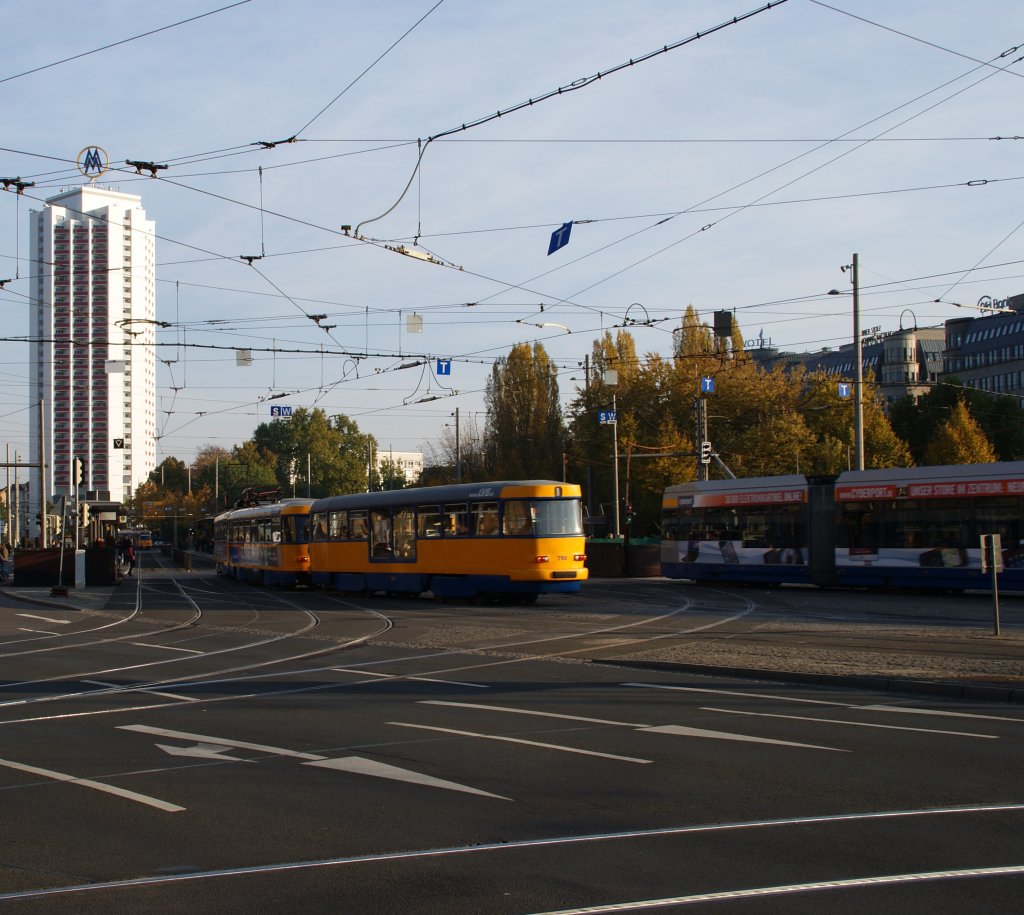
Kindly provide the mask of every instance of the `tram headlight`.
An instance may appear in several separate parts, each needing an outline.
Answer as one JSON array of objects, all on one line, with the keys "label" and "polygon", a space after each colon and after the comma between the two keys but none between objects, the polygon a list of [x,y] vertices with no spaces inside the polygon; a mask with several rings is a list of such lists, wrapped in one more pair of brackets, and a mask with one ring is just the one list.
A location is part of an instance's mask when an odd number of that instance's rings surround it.
[{"label": "tram headlight", "polygon": [[535,562],[539,564],[546,563],[550,561],[550,557],[547,555],[537,555],[535,558]]}]

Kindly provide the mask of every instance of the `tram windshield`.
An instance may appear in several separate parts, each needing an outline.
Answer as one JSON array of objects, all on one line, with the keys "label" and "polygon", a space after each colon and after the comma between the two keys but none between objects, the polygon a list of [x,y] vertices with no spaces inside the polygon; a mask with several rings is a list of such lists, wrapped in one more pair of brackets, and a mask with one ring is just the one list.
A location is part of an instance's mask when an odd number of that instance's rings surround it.
[{"label": "tram windshield", "polygon": [[526,500],[505,500],[503,512],[503,533],[510,536],[583,536],[582,505],[581,500],[573,499],[550,500],[528,499]]}]

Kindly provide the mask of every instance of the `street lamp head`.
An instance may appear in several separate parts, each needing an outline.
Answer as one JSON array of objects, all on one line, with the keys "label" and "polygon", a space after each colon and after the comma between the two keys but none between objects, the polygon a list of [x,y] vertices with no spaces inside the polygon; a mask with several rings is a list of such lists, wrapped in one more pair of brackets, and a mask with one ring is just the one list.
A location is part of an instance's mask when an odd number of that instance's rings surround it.
[{"label": "street lamp head", "polygon": [[839,295],[843,294],[838,290],[836,289],[830,289],[827,294],[830,295]]}]

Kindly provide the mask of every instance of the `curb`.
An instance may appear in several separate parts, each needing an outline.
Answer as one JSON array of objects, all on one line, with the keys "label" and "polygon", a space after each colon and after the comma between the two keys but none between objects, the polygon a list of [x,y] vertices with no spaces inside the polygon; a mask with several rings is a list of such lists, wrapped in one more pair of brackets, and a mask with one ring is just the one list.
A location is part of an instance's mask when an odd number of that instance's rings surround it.
[{"label": "curb", "polygon": [[730,676],[739,678],[827,686],[847,687],[895,693],[903,693],[977,701],[1024,704],[1024,684],[997,686],[974,681],[936,681],[869,675],[849,675],[815,674],[790,671],[767,670],[736,667],[700,665],[653,661],[637,661],[590,658],[591,663],[645,669],[683,672],[711,676]]}]

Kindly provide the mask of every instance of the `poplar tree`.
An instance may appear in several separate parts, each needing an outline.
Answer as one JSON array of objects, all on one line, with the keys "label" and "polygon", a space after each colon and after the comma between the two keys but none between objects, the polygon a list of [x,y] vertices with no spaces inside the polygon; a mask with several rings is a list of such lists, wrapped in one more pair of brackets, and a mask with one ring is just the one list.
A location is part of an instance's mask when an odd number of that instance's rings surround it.
[{"label": "poplar tree", "polygon": [[485,392],[487,449],[494,454],[495,474],[498,479],[561,479],[565,441],[565,430],[560,406],[556,367],[551,362],[541,343],[514,345],[508,356],[495,362]]}]

